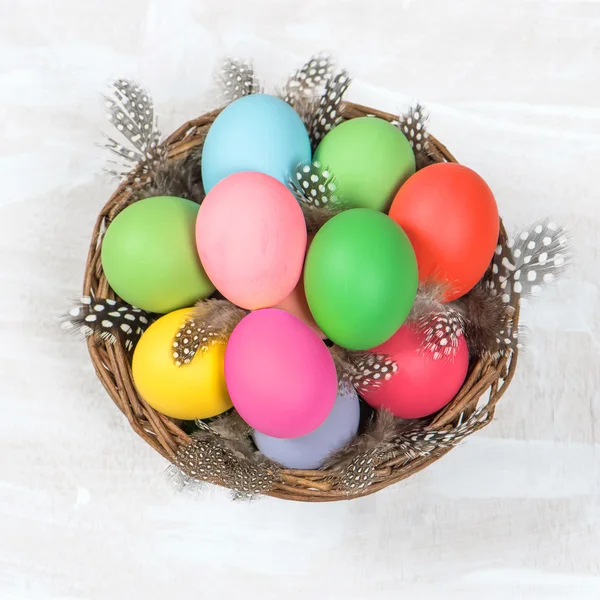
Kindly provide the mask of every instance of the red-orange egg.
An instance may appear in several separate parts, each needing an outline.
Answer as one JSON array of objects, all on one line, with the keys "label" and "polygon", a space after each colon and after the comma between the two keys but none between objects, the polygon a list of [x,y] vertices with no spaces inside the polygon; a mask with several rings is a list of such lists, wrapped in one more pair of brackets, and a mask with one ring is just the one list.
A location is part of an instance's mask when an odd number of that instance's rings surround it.
[{"label": "red-orange egg", "polygon": [[484,180],[472,170],[462,165],[451,163],[440,163],[423,168],[407,180],[397,193],[391,205],[389,216],[399,224],[408,236],[416,253],[420,281],[433,280],[447,285],[445,301],[451,301],[467,293],[483,276],[493,256],[498,241],[499,229],[498,208],[492,192]]}]

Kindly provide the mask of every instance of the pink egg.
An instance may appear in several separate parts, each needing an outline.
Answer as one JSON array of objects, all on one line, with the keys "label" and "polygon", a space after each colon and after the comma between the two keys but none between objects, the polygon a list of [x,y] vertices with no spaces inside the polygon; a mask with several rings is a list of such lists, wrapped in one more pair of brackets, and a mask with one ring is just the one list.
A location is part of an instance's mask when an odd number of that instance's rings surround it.
[{"label": "pink egg", "polygon": [[232,333],[227,345],[225,357],[225,379],[232,402],[242,418],[252,427],[265,435],[281,438],[293,438],[305,435],[313,431],[323,423],[333,408],[338,389],[335,365],[328,349],[316,333],[295,316],[279,309],[263,309],[249,314],[241,320]]},{"label": "pink egg", "polygon": [[293,291],[301,276],[307,240],[306,225],[300,206],[291,191],[279,181],[262,173],[242,172],[228,176],[213,187],[201,204],[196,223],[196,242],[201,262],[210,280],[227,299],[241,307],[252,310],[276,305]]},{"label": "pink egg", "polygon": [[379,389],[362,390],[361,395],[368,404],[376,408],[386,408],[398,417],[407,419],[424,417],[436,412],[450,402],[461,388],[468,372],[468,346],[462,336],[453,356],[442,356],[434,360],[433,353],[423,350],[424,333],[409,325],[403,325],[390,339],[372,351],[385,354],[397,363],[398,371],[388,380],[383,380]]}]

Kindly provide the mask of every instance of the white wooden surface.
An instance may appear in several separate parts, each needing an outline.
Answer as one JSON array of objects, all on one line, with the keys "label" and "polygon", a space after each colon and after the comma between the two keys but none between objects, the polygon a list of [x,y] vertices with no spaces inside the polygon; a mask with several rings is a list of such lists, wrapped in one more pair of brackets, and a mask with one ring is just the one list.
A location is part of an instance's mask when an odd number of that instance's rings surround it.
[{"label": "white wooden surface", "polygon": [[[384,1],[110,0],[92,3],[79,0],[0,0],[0,472],[0,597],[4,600],[122,600],[177,598],[430,599],[600,599],[600,489],[599,292],[600,2],[589,0]],[[577,264],[568,282],[554,288],[524,317],[531,329],[529,347],[512,386],[499,407],[496,422],[433,467],[405,483],[363,500],[329,505],[303,505],[266,499],[250,504],[231,503],[223,492],[213,490],[198,498],[177,495],[163,482],[164,461],[134,435],[96,381],[84,345],[63,337],[55,318],[79,290],[91,226],[114,185],[100,174],[106,155],[95,145],[106,126],[98,97],[107,81],[119,75],[136,78],[152,90],[165,133],[214,105],[210,74],[220,58],[229,53],[251,58],[268,83],[275,84],[313,51],[332,50],[356,77],[347,98],[393,111],[417,97],[432,110],[432,129],[463,162],[478,170],[492,186],[509,228],[549,215],[570,226],[576,241]]]}]

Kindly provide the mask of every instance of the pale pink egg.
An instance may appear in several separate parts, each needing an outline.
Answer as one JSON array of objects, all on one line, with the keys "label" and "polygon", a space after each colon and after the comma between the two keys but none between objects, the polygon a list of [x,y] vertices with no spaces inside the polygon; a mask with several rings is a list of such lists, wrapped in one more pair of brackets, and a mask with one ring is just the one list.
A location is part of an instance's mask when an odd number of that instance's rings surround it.
[{"label": "pale pink egg", "polygon": [[338,388],[336,369],[331,355],[326,345],[311,329],[295,316],[279,309],[265,309],[252,312],[242,319],[231,334],[225,353],[225,378],[230,398],[241,417],[252,427],[263,434],[278,438],[294,438],[311,433],[323,423],[333,408]]},{"label": "pale pink egg", "polygon": [[396,363],[397,371],[388,378],[389,372],[379,372],[380,387],[360,391],[365,401],[374,408],[385,408],[391,411],[395,416],[406,419],[419,418],[433,414],[450,402],[461,388],[467,375],[469,358],[467,345],[465,339],[461,337],[453,355],[443,355],[434,359],[434,352],[424,351],[424,341],[425,333],[409,325],[403,325],[389,340],[371,351],[386,355]]},{"label": "pale pink egg", "polygon": [[300,206],[291,191],[279,181],[265,174],[252,172],[242,172],[228,176],[213,187],[201,204],[196,223],[196,242],[201,262],[210,280],[221,294],[236,305],[251,310],[274,306],[291,294],[301,277],[307,239],[306,226]]}]

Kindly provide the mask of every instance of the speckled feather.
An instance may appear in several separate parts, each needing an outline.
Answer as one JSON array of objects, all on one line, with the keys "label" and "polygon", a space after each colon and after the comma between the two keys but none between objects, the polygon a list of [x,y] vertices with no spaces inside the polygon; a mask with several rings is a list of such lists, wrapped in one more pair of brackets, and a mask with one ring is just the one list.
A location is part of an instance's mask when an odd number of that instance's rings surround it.
[{"label": "speckled feather", "polygon": [[190,444],[179,446],[173,464],[192,480],[219,483],[246,497],[252,497],[269,491],[278,479],[280,467],[260,455],[250,459],[241,451],[234,441],[225,439],[211,431],[202,430],[193,434]]},{"label": "speckled feather", "polygon": [[311,121],[309,132],[313,145],[316,146],[329,131],[342,121],[343,117],[343,110],[342,99],[351,82],[351,78],[346,70],[342,70],[326,82],[325,89],[321,97],[317,108]]},{"label": "speckled feather", "polygon": [[435,361],[444,357],[453,357],[459,345],[460,338],[464,336],[465,320],[460,312],[448,306],[444,314],[438,314],[431,317],[423,317],[416,323],[416,327],[424,333],[423,352],[431,355]]},{"label": "speckled feather", "polygon": [[506,247],[498,245],[492,264],[492,273],[489,282],[489,287],[493,295],[499,295],[505,303],[515,306],[520,297],[538,296],[544,285],[552,282],[565,272],[572,259],[570,241],[567,231],[550,220],[544,220],[530,226],[508,240]]},{"label": "speckled feather", "polygon": [[329,349],[337,369],[339,385],[344,386],[350,385],[356,387],[358,391],[369,391],[379,388],[383,382],[390,379],[398,370],[397,364],[387,356],[383,354],[372,353],[367,351],[353,351],[334,345]]},{"label": "speckled feather", "polygon": [[[166,160],[166,148],[160,144],[161,133],[157,126],[152,99],[146,90],[133,81],[118,79],[111,84],[108,94],[104,96],[104,104],[108,119],[125,141],[122,143],[105,134],[105,147],[119,158],[119,162],[114,162],[105,170],[118,178],[125,177],[133,183],[146,183],[150,178],[149,174]],[[138,168],[134,173],[130,173],[137,164]]]},{"label": "speckled feather", "polygon": [[299,164],[289,179],[289,184],[303,211],[308,231],[313,234],[326,222],[348,206],[340,199],[337,193],[338,186],[336,178],[327,167],[323,166],[316,160],[309,164]]},{"label": "speckled feather", "polygon": [[391,448],[390,444],[395,435],[396,420],[391,412],[384,410],[374,411],[367,424],[364,431],[345,446],[330,456],[324,463],[324,468],[335,472],[340,485],[347,494],[357,493],[370,485],[375,477],[377,465],[387,458]]},{"label": "speckled feather", "polygon": [[482,357],[488,355],[495,356],[498,352],[521,347],[518,332],[513,336],[512,327],[514,311],[513,307],[503,302],[500,296],[492,294],[488,286],[488,280],[480,282],[468,293],[452,303],[453,307],[464,316],[464,325],[465,335],[471,356]]},{"label": "speckled feather", "polygon": [[131,306],[123,302],[110,299],[96,299],[84,296],[70,309],[69,314],[64,316],[62,320],[62,327],[69,332],[82,334],[86,337],[94,335],[113,345],[118,338],[122,338],[126,349],[131,352],[142,334],[157,317],[157,315]]},{"label": "speckled feather", "polygon": [[208,299],[197,302],[189,318],[185,320],[177,332],[172,342],[172,358],[177,366],[189,364],[197,352],[207,350],[211,344],[218,342],[226,342],[234,328],[248,312],[226,300],[216,299]]},{"label": "speckled feather", "polygon": [[[462,303],[463,309],[472,323],[466,334],[480,353],[486,348],[491,353],[521,348],[524,344],[526,329],[520,324],[516,329],[513,324],[514,309],[518,306],[522,298],[537,297],[541,292],[544,286],[554,281],[564,273],[572,260],[570,242],[567,232],[553,221],[546,219],[533,224],[508,240],[506,246],[498,245],[492,263],[492,267],[484,282],[484,287],[476,288],[466,296]],[[494,324],[495,335],[492,335],[490,324]],[[505,306],[502,312],[500,306]]]},{"label": "speckled feather", "polygon": [[491,419],[492,415],[486,403],[468,417],[462,412],[457,427],[440,430],[429,430],[423,427],[415,427],[411,421],[397,422],[397,435],[392,441],[393,449],[390,458],[404,458],[408,462],[441,449],[449,448],[457,445],[470,435],[485,426]]},{"label": "speckled feather", "polygon": [[446,285],[433,281],[424,281],[419,286],[415,301],[406,322],[424,333],[423,351],[432,354],[434,359],[439,359],[445,356],[452,356],[456,350],[465,328],[465,315],[456,310],[453,306],[442,301],[446,290]]},{"label": "speckled feather", "polygon": [[320,53],[311,57],[301,68],[296,71],[289,77],[281,94],[283,99],[296,109],[304,100],[313,98],[318,92],[332,76],[335,65],[330,55]]},{"label": "speckled feather", "polygon": [[392,122],[407,138],[411,145],[414,151],[417,169],[423,168],[432,162],[433,155],[436,155],[436,160],[441,160],[441,157],[437,156],[437,151],[430,141],[428,130],[429,113],[424,106],[417,102],[396,120]]},{"label": "speckled feather", "polygon": [[262,88],[255,74],[254,69],[251,63],[246,63],[238,59],[232,58],[226,58],[220,68],[217,74],[217,80],[225,102],[230,103],[242,97],[252,94],[260,93]]}]

